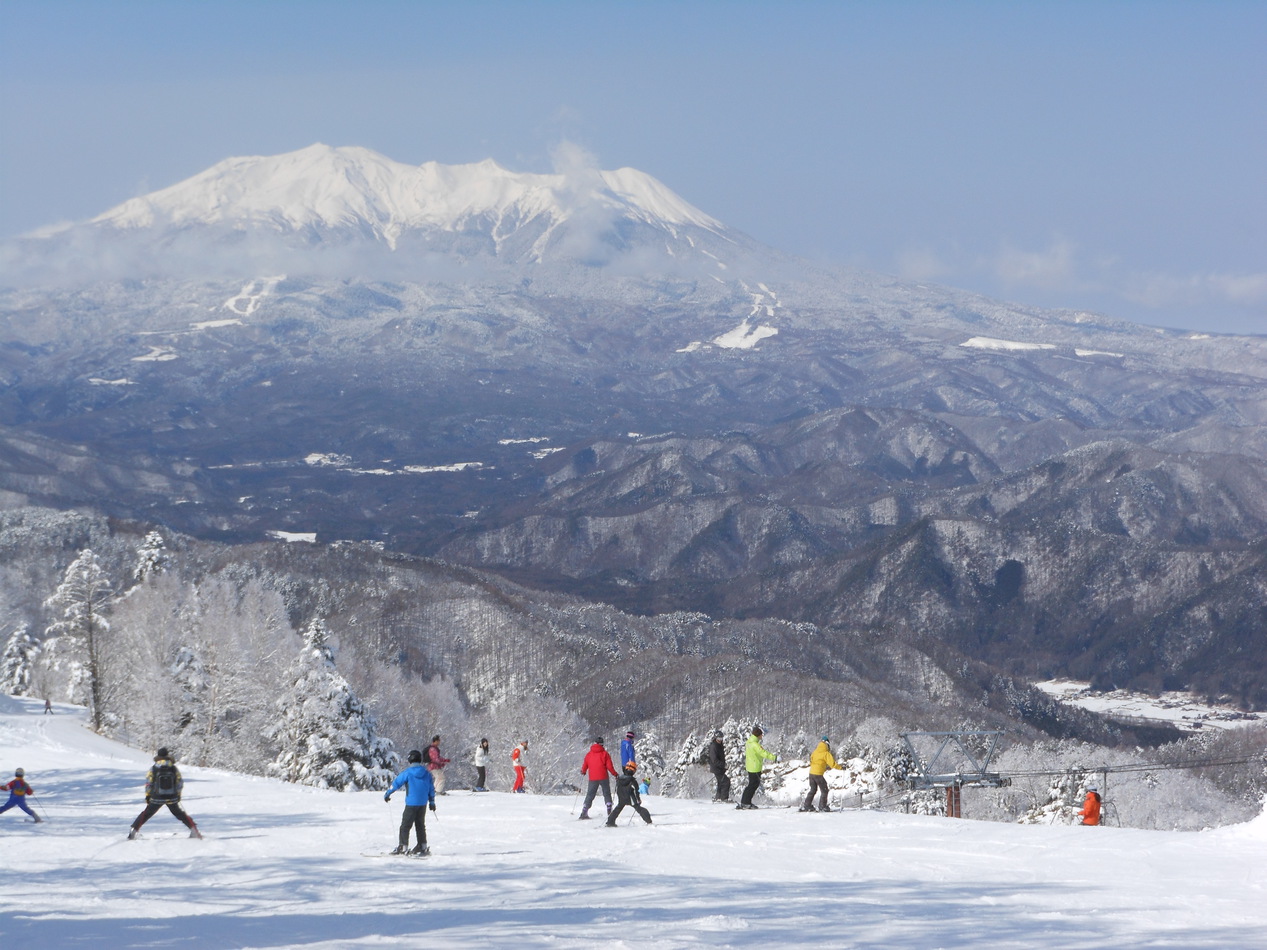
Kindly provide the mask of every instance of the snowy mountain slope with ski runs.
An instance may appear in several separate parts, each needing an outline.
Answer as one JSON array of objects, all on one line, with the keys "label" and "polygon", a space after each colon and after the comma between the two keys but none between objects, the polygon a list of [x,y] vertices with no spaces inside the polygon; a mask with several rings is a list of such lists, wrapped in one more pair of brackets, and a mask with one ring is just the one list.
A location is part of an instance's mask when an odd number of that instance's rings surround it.
[{"label": "snowy mountain slope with ski runs", "polygon": [[698,210],[647,174],[572,163],[553,175],[510,172],[495,163],[402,165],[366,149],[316,145],[283,156],[236,158],[85,222],[7,243],[0,258],[0,491],[16,502],[79,506],[235,543],[279,535],[379,541],[396,551],[441,558],[645,613],[673,610],[806,621],[842,634],[932,638],[1020,677],[1094,679],[1096,687],[1191,688],[1240,703],[1267,705],[1267,650],[1257,609],[1267,591],[1267,340],[1142,327],[1092,313],[1053,311],[884,276],[831,270],[780,254]]},{"label": "snowy mountain slope with ski runs", "polygon": [[380,793],[337,793],[181,764],[185,780],[183,804],[206,837],[193,841],[165,809],[149,821],[138,840],[126,841],[127,826],[140,810],[148,754],[99,737],[84,727],[82,710],[61,704],[47,717],[39,702],[0,696],[0,762],[24,768],[46,822],[34,825],[14,808],[0,818],[8,876],[0,894],[0,929],[7,944],[35,947],[342,948],[393,946],[495,947],[766,948],[790,945],[861,948],[1137,948],[1267,949],[1267,891],[1260,874],[1267,819],[1200,833],[984,823],[871,811],[806,814],[772,806],[746,813],[704,802],[645,797],[655,824],[578,822],[567,797],[507,794],[507,777],[494,768],[491,794],[450,790],[427,821],[430,859],[377,857],[394,845],[403,795],[385,804]]}]

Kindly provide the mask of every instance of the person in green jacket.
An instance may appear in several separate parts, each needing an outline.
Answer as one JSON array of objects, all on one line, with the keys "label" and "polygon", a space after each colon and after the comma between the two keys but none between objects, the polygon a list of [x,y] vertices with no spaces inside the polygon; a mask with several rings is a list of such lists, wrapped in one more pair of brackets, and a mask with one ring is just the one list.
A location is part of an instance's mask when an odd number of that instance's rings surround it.
[{"label": "person in green jacket", "polygon": [[830,749],[828,736],[822,736],[821,741],[811,755],[809,773],[810,788],[804,802],[799,810],[803,812],[815,811],[813,800],[817,791],[820,795],[820,803],[816,811],[822,812],[830,811],[828,803],[828,787],[824,773],[829,769],[843,768],[836,761]]},{"label": "person in green jacket", "polygon": [[764,749],[761,744],[763,732],[760,726],[754,725],[745,747],[745,767],[749,777],[737,809],[754,809],[758,807],[752,803],[752,799],[760,784],[765,761],[777,761],[778,757]]}]

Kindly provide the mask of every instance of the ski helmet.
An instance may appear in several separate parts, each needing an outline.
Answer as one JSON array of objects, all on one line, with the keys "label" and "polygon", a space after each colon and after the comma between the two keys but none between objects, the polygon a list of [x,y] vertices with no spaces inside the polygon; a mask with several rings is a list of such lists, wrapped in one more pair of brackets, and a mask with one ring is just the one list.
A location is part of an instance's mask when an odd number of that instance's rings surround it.
[{"label": "ski helmet", "polygon": [[633,772],[637,770],[637,763],[632,760],[625,764],[624,768],[626,771]]},{"label": "ski helmet", "polygon": [[594,739],[595,744],[602,745],[604,744],[604,739],[600,735]]},{"label": "ski helmet", "polygon": [[24,774],[24,769],[18,767],[15,771],[15,777],[23,777],[25,773]]},{"label": "ski helmet", "polygon": [[165,759],[171,757],[169,750],[165,747],[161,747],[157,750],[155,758],[158,759]]},{"label": "ski helmet", "polygon": [[409,763],[418,763],[422,761],[422,753],[418,750],[411,750],[408,754],[407,758]]},{"label": "ski helmet", "polygon": [[753,725],[751,732],[752,734],[758,736],[762,736],[763,732],[762,728],[758,725]]},{"label": "ski helmet", "polygon": [[630,731],[625,734],[625,738],[631,740],[635,738],[635,733],[632,731]]}]

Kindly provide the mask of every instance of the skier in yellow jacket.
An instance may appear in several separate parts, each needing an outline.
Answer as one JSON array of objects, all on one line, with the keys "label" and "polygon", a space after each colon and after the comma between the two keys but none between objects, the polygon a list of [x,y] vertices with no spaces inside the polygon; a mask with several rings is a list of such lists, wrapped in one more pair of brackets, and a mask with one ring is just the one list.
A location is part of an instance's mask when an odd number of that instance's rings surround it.
[{"label": "skier in yellow jacket", "polygon": [[[835,760],[830,748],[828,736],[822,736],[820,742],[811,755],[809,774],[809,791],[800,809],[801,812],[826,812],[830,811],[828,803],[828,787],[824,773],[829,769],[838,769],[843,768]],[[817,791],[820,796],[820,804],[816,810],[812,801]]]}]

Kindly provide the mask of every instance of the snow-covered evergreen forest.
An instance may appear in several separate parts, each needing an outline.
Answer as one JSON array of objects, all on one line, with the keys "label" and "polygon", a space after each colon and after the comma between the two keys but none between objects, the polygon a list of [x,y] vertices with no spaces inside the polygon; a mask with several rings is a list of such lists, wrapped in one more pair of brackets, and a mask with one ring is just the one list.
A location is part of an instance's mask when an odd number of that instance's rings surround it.
[{"label": "snow-covered evergreen forest", "polygon": [[1197,828],[1247,818],[1258,811],[1267,782],[1267,738],[1262,727],[1206,732],[1144,747],[1127,731],[964,660],[882,636],[845,644],[812,625],[763,620],[719,622],[695,613],[640,617],[568,597],[531,592],[491,575],[356,544],[219,545],[82,513],[12,507],[0,512],[0,688],[13,695],[83,704],[96,731],[140,748],[173,747],[188,762],[336,789],[385,788],[404,753],[439,733],[455,785],[471,781],[470,750],[486,736],[495,754],[489,785],[509,785],[509,751],[520,738],[532,741],[529,783],[536,792],[569,792],[577,785],[580,757],[595,734],[638,733],[638,757],[659,795],[709,797],[713,783],[701,755],[714,730],[723,730],[730,770],[738,781],[747,729],[759,721],[780,760],[768,777],[766,797],[788,805],[805,793],[807,756],[822,734],[830,735],[843,770],[828,773],[834,804],[939,812],[944,804],[935,792],[910,793],[905,785],[914,765],[898,737],[909,730],[1003,729],[1007,735],[993,767],[1013,778],[1009,787],[965,791],[964,817],[1031,822],[1070,822],[1089,781],[1110,782],[1113,823],[1150,828]]}]

